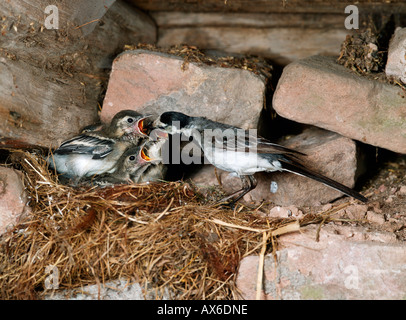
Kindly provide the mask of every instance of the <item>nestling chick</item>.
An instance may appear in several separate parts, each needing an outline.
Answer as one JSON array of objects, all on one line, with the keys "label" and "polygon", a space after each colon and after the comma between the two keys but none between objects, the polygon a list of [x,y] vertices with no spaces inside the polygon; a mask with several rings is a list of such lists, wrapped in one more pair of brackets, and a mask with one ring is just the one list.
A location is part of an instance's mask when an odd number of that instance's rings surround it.
[{"label": "nestling chick", "polygon": [[86,132],[64,142],[54,151],[53,156],[48,159],[49,165],[65,178],[77,179],[107,172],[112,172],[119,158],[130,145],[138,143],[141,139],[146,138],[143,127],[144,116],[132,110],[125,110],[116,114],[109,125],[104,126],[99,130],[93,128],[85,129]]},{"label": "nestling chick", "polygon": [[163,139],[156,142],[150,141],[146,142],[141,145],[134,145],[130,147],[125,151],[117,162],[114,171],[110,173],[106,173],[85,179],[83,182],[89,184],[101,186],[104,186],[134,182],[134,183],[149,182],[161,180],[165,179],[166,167],[162,162],[160,153],[160,149],[165,141]]}]

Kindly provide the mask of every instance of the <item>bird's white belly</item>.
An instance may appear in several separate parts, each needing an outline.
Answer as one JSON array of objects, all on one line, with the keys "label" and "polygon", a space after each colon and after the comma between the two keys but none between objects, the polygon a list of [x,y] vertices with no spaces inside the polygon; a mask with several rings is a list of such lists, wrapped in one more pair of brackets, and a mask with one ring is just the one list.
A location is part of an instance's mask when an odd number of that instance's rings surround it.
[{"label": "bird's white belly", "polygon": [[54,159],[57,171],[62,174],[67,174],[80,177],[93,176],[91,175],[100,174],[106,172],[111,172],[113,168],[113,163],[109,161],[104,161],[101,159],[92,159],[92,155],[85,155],[79,154],[74,156],[66,157],[60,156],[55,156]]},{"label": "bird's white belly", "polygon": [[257,153],[251,152],[242,152],[224,151],[219,149],[215,149],[214,151],[205,152],[206,157],[213,165],[222,170],[231,172],[235,172],[239,175],[251,175],[257,172],[264,171],[276,171],[281,170],[281,166],[280,162],[276,160],[272,162],[268,161],[268,160],[257,155]]}]

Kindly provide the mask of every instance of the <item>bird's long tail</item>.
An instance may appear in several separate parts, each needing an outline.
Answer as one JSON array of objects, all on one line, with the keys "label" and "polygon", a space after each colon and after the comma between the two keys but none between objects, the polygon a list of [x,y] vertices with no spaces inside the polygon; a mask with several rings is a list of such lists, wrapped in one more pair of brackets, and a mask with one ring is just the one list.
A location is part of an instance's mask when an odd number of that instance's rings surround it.
[{"label": "bird's long tail", "polygon": [[307,177],[322,183],[349,196],[350,196],[363,202],[367,202],[367,198],[362,195],[354,190],[340,183],[322,175],[308,169],[303,166],[294,164],[294,163],[283,162],[282,167],[284,171],[292,172],[292,173]]}]

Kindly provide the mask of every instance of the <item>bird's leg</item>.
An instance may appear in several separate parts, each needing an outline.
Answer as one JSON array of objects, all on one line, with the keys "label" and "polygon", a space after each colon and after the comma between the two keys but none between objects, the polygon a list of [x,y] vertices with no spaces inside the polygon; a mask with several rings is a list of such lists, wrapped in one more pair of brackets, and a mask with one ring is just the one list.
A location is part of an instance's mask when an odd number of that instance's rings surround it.
[{"label": "bird's leg", "polygon": [[217,181],[220,186],[222,186],[222,183],[217,171],[217,169],[218,168],[214,167],[215,174]]},{"label": "bird's leg", "polygon": [[238,194],[240,194],[240,193],[245,191],[246,180],[241,177],[241,180],[243,184],[243,188],[236,191],[232,193],[218,201],[218,203],[223,203],[227,201],[232,198]]},{"label": "bird's leg", "polygon": [[243,197],[249,192],[254,189],[257,185],[257,180],[252,175],[248,175],[246,176],[242,176],[241,178],[243,181],[243,186],[244,186],[240,195],[239,195],[229,204],[232,205],[233,205]]},{"label": "bird's leg", "polygon": [[228,204],[229,206],[233,208],[236,202],[240,200],[243,196],[252,190],[257,186],[257,182],[253,175],[247,175],[245,176],[241,176],[241,179],[243,184],[243,188],[241,189],[220,200],[219,203],[222,203],[232,198],[237,195],[238,195],[235,199]]}]

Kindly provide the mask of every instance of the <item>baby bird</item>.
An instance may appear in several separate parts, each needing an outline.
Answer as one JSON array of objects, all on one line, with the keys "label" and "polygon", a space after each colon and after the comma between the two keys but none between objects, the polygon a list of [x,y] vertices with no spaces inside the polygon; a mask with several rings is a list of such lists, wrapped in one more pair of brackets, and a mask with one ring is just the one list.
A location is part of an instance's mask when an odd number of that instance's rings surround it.
[{"label": "baby bird", "polygon": [[130,110],[123,110],[116,114],[109,125],[102,126],[98,131],[97,124],[95,127],[89,126],[84,128],[81,134],[62,143],[60,147],[55,150],[52,157],[48,158],[49,165],[65,178],[74,179],[78,179],[108,172],[112,172],[119,158],[131,144],[135,144],[147,136],[144,131],[143,123],[146,117],[137,112]]},{"label": "baby bird", "polygon": [[94,124],[88,125],[82,128],[80,131],[81,134],[89,132],[99,131],[103,129],[103,124],[99,122]]},{"label": "baby bird", "polygon": [[140,145],[133,145],[127,149],[116,163],[114,171],[110,173],[106,173],[86,178],[83,182],[88,184],[102,186],[106,186],[118,184],[122,184],[132,182],[137,183],[157,181],[165,179],[166,167],[162,162],[162,159],[160,153],[160,149],[165,141],[162,139],[156,142],[150,141],[145,142]]},{"label": "baby bird", "polygon": [[168,140],[165,138],[158,138],[157,141],[149,141],[145,143],[141,151],[141,157],[148,162],[143,168],[145,169],[139,171],[140,175],[138,180],[132,180],[137,183],[147,182],[160,181],[164,180],[167,172],[167,167],[163,160],[162,151],[163,146]]}]

